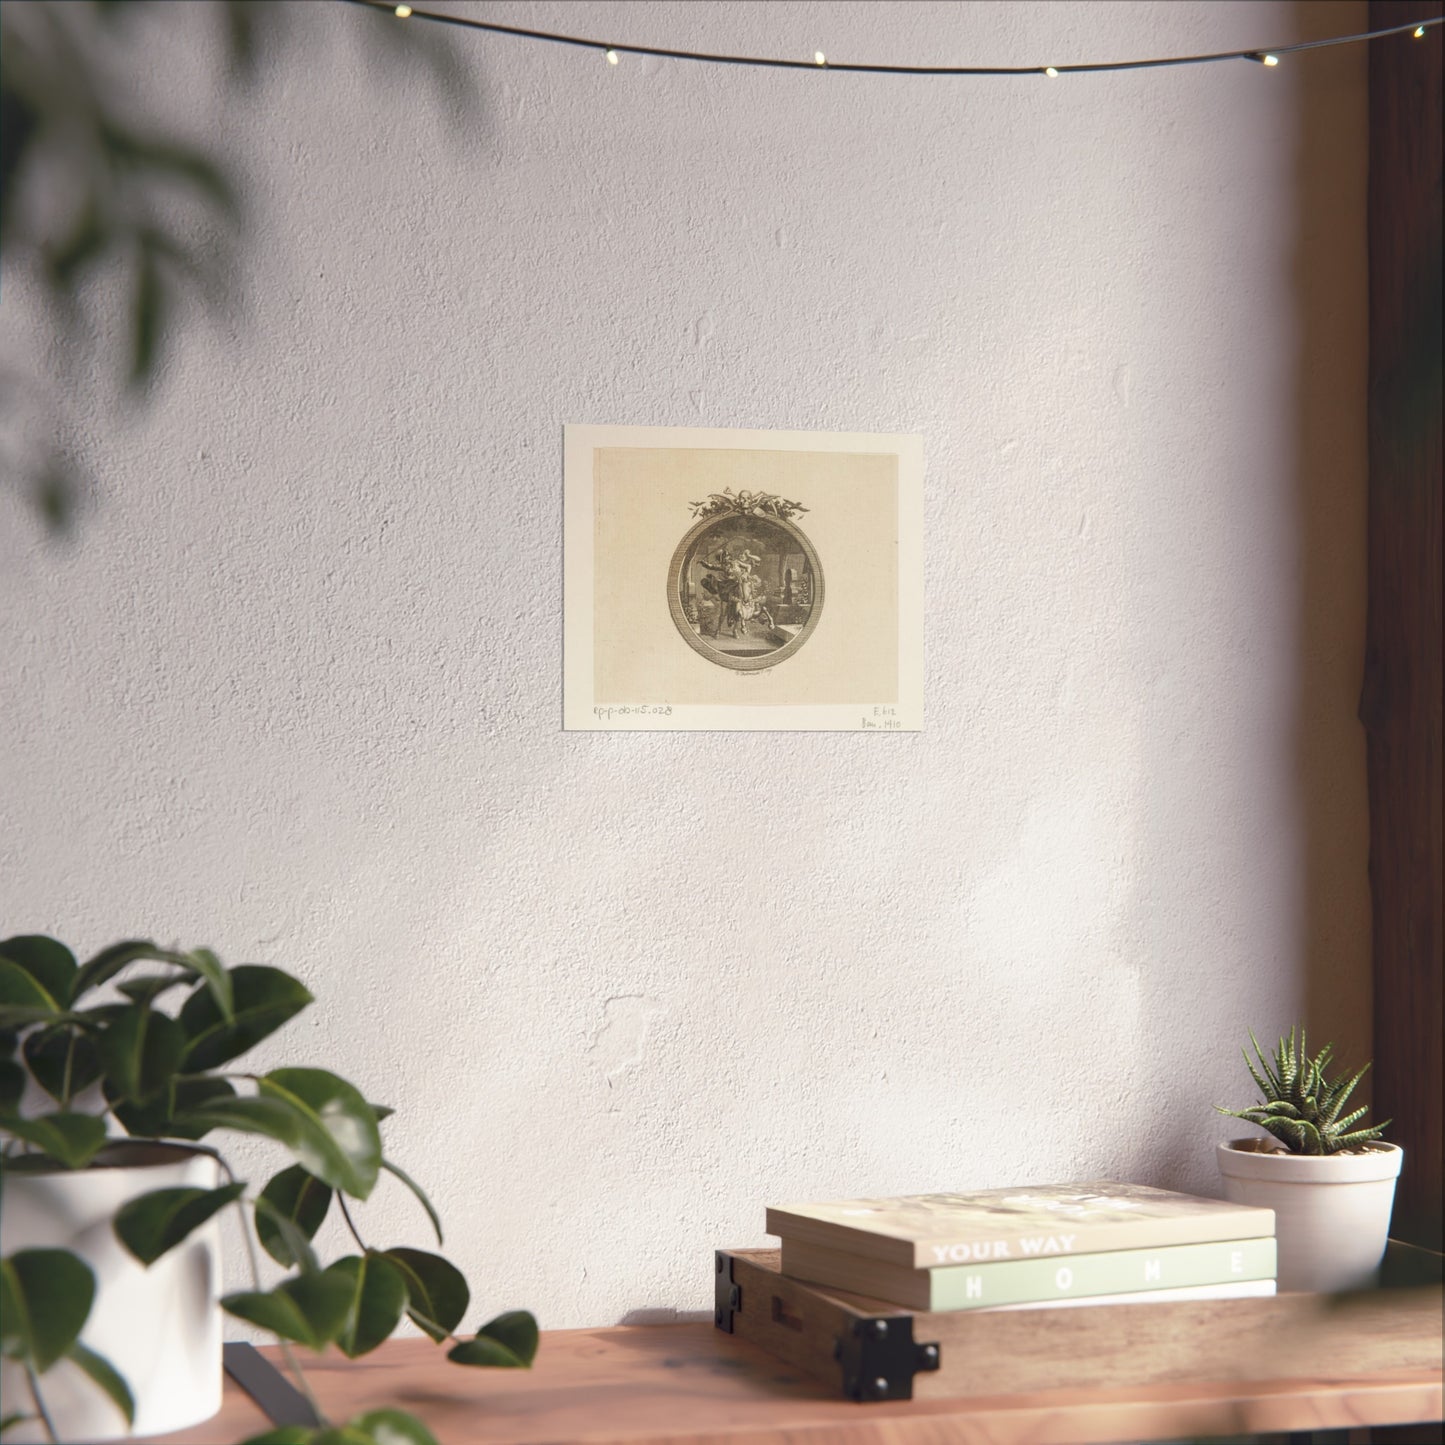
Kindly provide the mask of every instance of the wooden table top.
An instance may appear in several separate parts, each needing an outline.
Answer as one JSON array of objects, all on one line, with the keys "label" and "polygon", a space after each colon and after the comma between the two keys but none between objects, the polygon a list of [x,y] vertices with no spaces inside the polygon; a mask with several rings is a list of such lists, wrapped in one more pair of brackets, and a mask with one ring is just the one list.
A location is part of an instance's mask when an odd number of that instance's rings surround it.
[{"label": "wooden table top", "polygon": [[[1441,1370],[1384,1371],[1362,1378],[1161,1385],[1127,1390],[1081,1390],[868,1404],[847,1403],[770,1355],[706,1323],[546,1331],[531,1371],[487,1370],[452,1366],[441,1349],[424,1339],[392,1340],[361,1360],[297,1351],[318,1403],[336,1422],[384,1405],[406,1409],[425,1421],[441,1445],[559,1445],[881,1445],[1082,1445],[1099,1442],[1336,1429],[1442,1419]],[[193,1429],[154,1439],[167,1445],[226,1445],[268,1428],[264,1415],[229,1378],[221,1414]],[[279,1354],[269,1346],[260,1352],[280,1366]]]}]

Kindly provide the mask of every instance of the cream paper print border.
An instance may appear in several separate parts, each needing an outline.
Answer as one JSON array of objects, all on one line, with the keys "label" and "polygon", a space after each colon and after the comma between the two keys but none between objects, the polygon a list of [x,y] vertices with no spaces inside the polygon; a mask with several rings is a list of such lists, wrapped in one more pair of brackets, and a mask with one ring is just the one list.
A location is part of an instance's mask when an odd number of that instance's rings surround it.
[{"label": "cream paper print border", "polygon": [[[921,729],[923,660],[922,438],[906,435],[567,425],[564,429],[564,725],[567,729],[916,731]],[[669,610],[667,580],[674,552],[694,522],[691,505],[727,488],[779,495],[809,509],[793,519],[818,552],[825,583],[819,621],[798,651],[771,668],[737,672],[706,659],[684,641]]]}]

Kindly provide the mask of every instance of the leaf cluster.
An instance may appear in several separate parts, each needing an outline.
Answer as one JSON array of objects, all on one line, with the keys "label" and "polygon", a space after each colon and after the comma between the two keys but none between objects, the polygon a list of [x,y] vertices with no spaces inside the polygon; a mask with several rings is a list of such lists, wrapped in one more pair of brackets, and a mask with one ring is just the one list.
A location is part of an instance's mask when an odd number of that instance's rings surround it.
[{"label": "leaf cluster", "polygon": [[1288,1039],[1281,1037],[1272,1059],[1266,1059],[1251,1031],[1250,1036],[1259,1065],[1258,1070],[1244,1050],[1245,1062],[1263,1098],[1241,1111],[1216,1106],[1218,1112],[1257,1124],[1279,1140],[1291,1154],[1303,1155],[1329,1155],[1357,1147],[1381,1137],[1390,1119],[1375,1127],[1352,1129],[1369,1111],[1366,1105],[1345,1114],[1344,1105],[1370,1066],[1368,1062],[1351,1077],[1332,1080],[1325,1073],[1333,1055],[1333,1043],[1327,1044],[1313,1059],[1308,1055],[1304,1025],[1291,1029]]},{"label": "leaf cluster", "polygon": [[[232,1293],[220,1303],[237,1318],[317,1351],[333,1345],[353,1359],[374,1349],[407,1317],[461,1365],[527,1367],[538,1348],[537,1322],[524,1310],[501,1314],[464,1339],[455,1335],[471,1303],[466,1279],[443,1255],[402,1245],[378,1249],[361,1239],[345,1200],[366,1200],[386,1172],[415,1194],[442,1246],[441,1222],[422,1188],[384,1154],[379,1124],[392,1110],[369,1102],[351,1083],[324,1068],[286,1067],[255,1076],[226,1067],[308,1007],[313,996],[298,980],[274,967],[250,964],[227,967],[210,949],[175,950],[142,939],[117,942],[80,965],[69,948],[49,937],[29,935],[0,940],[0,1176],[34,1168],[84,1169],[118,1141],[108,1120],[133,1139],[184,1141],[216,1157],[229,1181],[218,1188],[181,1187],[152,1190],[124,1204],[111,1222],[120,1244],[148,1268],[228,1205],[237,1207],[268,1256],[292,1273],[276,1286]],[[0,1354],[24,1363],[39,1410],[41,1377],[62,1357],[80,1366],[130,1421],[134,1410],[127,1384],[113,1367],[79,1341],[94,1299],[95,1281],[87,1263],[65,1249],[29,1249],[0,1260]],[[214,1146],[199,1142],[227,1131],[264,1136],[285,1148],[292,1160],[251,1197]],[[431,1441],[423,1425],[400,1412],[384,1411],[294,1439],[346,1445],[365,1440]],[[311,1243],[335,1207],[359,1250],[323,1267]],[[95,1109],[82,1107],[82,1095],[99,1100]]]}]

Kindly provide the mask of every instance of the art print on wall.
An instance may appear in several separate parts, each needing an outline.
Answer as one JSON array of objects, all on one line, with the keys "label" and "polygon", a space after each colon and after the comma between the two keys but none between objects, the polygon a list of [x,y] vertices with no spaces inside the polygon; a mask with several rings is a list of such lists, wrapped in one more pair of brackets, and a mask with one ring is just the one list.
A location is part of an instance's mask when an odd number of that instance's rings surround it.
[{"label": "art print on wall", "polygon": [[568,425],[565,430],[565,726],[570,729],[825,729],[915,731],[921,726],[922,656],[921,439],[907,436]]}]

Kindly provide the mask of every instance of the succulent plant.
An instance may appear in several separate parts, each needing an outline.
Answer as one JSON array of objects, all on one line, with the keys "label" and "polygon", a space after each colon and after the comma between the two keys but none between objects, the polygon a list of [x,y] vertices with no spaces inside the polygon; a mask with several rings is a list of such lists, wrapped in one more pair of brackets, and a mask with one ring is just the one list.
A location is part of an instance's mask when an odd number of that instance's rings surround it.
[{"label": "succulent plant", "polygon": [[1263,1072],[1257,1071],[1246,1050],[1242,1052],[1264,1100],[1241,1111],[1215,1106],[1221,1113],[1257,1124],[1279,1140],[1291,1154],[1303,1155],[1331,1155],[1380,1138],[1390,1119],[1375,1127],[1350,1130],[1368,1111],[1368,1105],[1341,1116],[1345,1103],[1371,1064],[1367,1063],[1349,1079],[1327,1080],[1324,1071],[1333,1054],[1333,1044],[1327,1044],[1313,1060],[1308,1056],[1304,1025],[1298,1026],[1298,1044],[1293,1026],[1288,1039],[1280,1038],[1272,1063],[1264,1056],[1251,1030],[1250,1039]]}]

